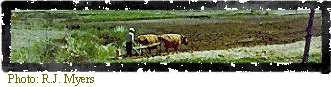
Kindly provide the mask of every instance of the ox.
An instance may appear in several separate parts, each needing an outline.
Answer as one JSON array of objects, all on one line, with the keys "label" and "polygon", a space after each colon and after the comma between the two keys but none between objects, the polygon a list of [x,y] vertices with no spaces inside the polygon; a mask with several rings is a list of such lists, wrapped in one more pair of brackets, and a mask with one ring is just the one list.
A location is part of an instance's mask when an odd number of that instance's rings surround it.
[{"label": "ox", "polygon": [[137,38],[137,42],[143,46],[146,46],[142,48],[147,48],[148,52],[144,52],[142,53],[146,53],[150,54],[153,49],[157,49],[157,47],[160,43],[160,42],[157,35],[152,34],[148,34],[144,35],[139,35]]},{"label": "ox", "polygon": [[167,52],[168,53],[170,48],[172,48],[177,52],[178,52],[178,48],[179,50],[181,44],[187,45],[188,43],[188,38],[185,36],[178,34],[164,34],[158,37],[160,41],[160,42],[165,48],[165,49]]}]

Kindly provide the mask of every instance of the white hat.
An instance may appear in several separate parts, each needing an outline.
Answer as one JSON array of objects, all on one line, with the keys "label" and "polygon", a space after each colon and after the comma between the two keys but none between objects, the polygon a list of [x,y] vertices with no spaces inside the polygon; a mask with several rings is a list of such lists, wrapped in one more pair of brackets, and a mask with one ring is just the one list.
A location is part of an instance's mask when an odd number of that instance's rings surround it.
[{"label": "white hat", "polygon": [[134,32],[136,30],[133,28],[129,28],[129,32],[130,31]]}]

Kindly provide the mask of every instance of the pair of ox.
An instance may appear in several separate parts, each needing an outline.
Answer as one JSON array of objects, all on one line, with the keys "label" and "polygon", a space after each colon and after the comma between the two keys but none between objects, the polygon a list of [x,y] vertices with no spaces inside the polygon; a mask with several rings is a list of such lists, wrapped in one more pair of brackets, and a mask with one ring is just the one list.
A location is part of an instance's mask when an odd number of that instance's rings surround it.
[{"label": "pair of ox", "polygon": [[174,49],[177,53],[179,48],[180,50],[180,45],[182,44],[187,45],[188,43],[188,38],[185,36],[178,34],[168,34],[158,35],[150,34],[146,34],[144,35],[140,35],[137,37],[137,41],[141,46],[143,50],[145,47],[147,52],[142,52],[142,54],[151,54],[151,52],[153,49],[157,49],[159,46],[160,48],[159,50],[158,48],[159,54],[161,51],[161,46],[162,48],[163,46],[168,54],[170,49]]}]

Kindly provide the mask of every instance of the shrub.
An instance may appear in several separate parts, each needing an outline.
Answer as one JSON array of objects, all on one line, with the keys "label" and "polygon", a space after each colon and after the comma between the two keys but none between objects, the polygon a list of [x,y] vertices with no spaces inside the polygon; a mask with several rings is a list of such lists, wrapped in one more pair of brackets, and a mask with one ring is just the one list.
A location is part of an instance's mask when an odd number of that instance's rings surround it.
[{"label": "shrub", "polygon": [[[98,30],[94,29],[74,30],[69,31],[68,35],[67,35],[61,39],[53,39],[47,38],[49,39],[33,42],[32,46],[28,48],[13,49],[11,54],[11,58],[13,62],[22,63],[50,63],[54,62],[59,63],[69,62],[76,63],[97,63],[104,62],[115,57],[115,50],[122,47],[125,40],[125,36],[127,31],[124,27],[120,26],[113,29],[106,29]],[[110,43],[105,43],[106,40]]]},{"label": "shrub", "polygon": [[18,63],[44,63],[51,62],[55,55],[52,53],[56,51],[56,47],[54,43],[53,45],[51,41],[47,39],[48,40],[42,40],[34,43],[33,42],[31,47],[16,49],[12,50],[11,55],[11,60],[14,60],[11,62]]},{"label": "shrub", "polygon": [[126,37],[127,32],[128,34],[128,29],[126,29],[126,28],[122,26],[117,26],[119,27],[116,27],[109,33],[110,37],[114,43],[116,47],[121,48],[119,47],[123,47],[123,42],[124,44]]}]

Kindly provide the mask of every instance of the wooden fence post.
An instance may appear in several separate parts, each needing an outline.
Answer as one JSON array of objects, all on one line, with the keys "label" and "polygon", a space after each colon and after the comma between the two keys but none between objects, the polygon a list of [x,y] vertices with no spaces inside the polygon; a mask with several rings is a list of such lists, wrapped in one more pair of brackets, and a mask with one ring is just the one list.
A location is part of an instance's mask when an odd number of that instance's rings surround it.
[{"label": "wooden fence post", "polygon": [[313,7],[309,10],[311,11],[309,15],[308,26],[307,24],[306,30],[307,34],[305,38],[306,39],[304,51],[302,62],[302,63],[306,63],[308,61],[310,46],[312,34],[312,29],[314,17],[315,12],[315,8]]}]

